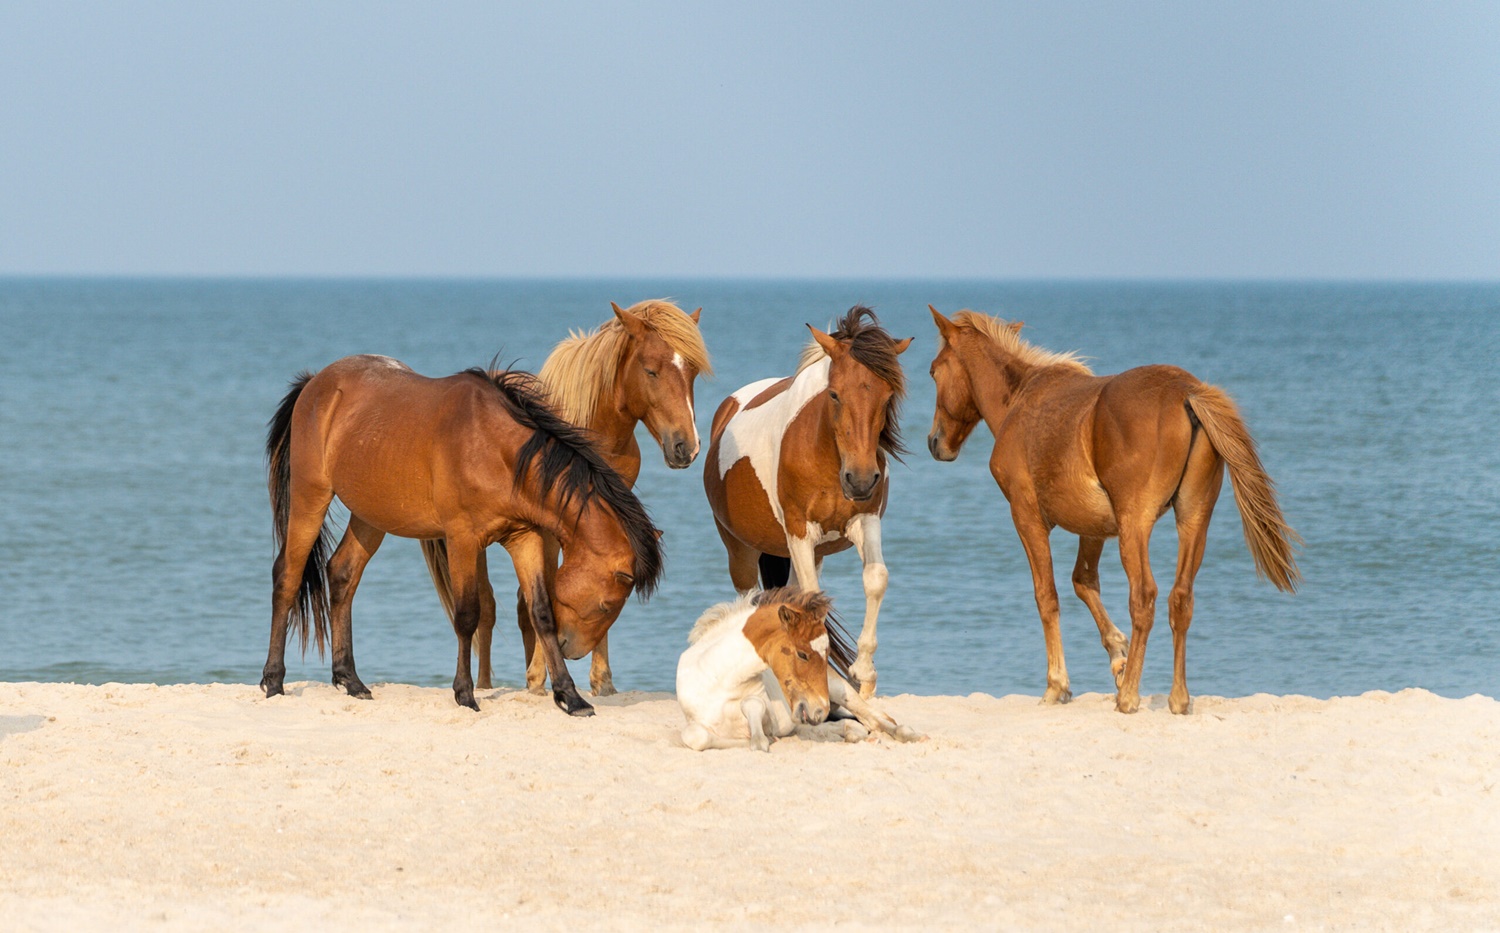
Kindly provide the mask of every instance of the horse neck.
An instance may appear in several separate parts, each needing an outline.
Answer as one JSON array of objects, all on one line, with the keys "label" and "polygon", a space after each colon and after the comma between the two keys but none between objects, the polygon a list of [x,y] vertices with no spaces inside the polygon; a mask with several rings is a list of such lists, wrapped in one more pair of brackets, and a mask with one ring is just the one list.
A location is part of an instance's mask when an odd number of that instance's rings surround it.
[{"label": "horse neck", "polygon": [[635,431],[640,419],[629,412],[619,399],[623,367],[616,367],[613,384],[598,387],[597,398],[592,410],[578,426],[593,432],[596,447],[613,468],[623,476],[628,484],[633,486],[640,470],[641,456],[640,449],[635,437]]},{"label": "horse neck", "polygon": [[1035,368],[992,344],[985,344],[971,351],[967,365],[976,407],[992,434],[1004,420]]},{"label": "horse neck", "polygon": [[710,675],[715,683],[728,688],[743,688],[758,679],[768,666],[745,631],[753,611],[737,621],[727,620],[707,635],[702,657],[704,672]]}]

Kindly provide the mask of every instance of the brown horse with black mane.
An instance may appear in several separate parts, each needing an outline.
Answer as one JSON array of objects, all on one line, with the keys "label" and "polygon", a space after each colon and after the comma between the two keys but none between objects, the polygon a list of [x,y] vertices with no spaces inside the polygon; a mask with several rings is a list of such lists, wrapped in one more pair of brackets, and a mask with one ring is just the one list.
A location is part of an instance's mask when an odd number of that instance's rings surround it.
[{"label": "brown horse with black mane", "polygon": [[[1146,641],[1153,624],[1157,589],[1149,563],[1149,539],[1154,524],[1169,508],[1174,510],[1179,539],[1176,578],[1169,597],[1169,620],[1174,642],[1174,676],[1168,704],[1173,713],[1188,713],[1190,701],[1185,675],[1185,639],[1193,615],[1193,584],[1204,555],[1207,531],[1227,464],[1248,545],[1259,573],[1283,591],[1293,591],[1299,579],[1292,548],[1299,538],[1284,520],[1250,434],[1228,394],[1173,366],[1144,366],[1111,376],[1095,376],[1075,355],[1042,350],[1019,338],[1020,325],[964,309],[950,320],[929,306],[941,339],[931,372],[938,391],[929,449],[937,460],[952,461],[977,423],[983,419],[996,439],[989,468],[1010,504],[1011,515],[1029,559],[1049,659],[1045,703],[1067,702],[1072,695],[1063,656],[1049,535],[1057,526],[1081,537],[1073,578],[1074,589],[1095,619],[1116,680],[1118,711],[1136,712]],[[1098,564],[1105,538],[1116,537],[1129,585],[1132,634],[1128,642],[1107,616],[1099,594]]]},{"label": "brown horse with black mane", "polygon": [[[623,309],[611,302],[614,317],[589,333],[572,333],[554,348],[537,376],[547,398],[565,420],[588,431],[590,439],[606,461],[632,487],[641,469],[641,450],[635,438],[636,425],[643,422],[672,470],[687,468],[700,451],[694,411],[694,383],[698,375],[712,375],[710,359],[698,326],[701,307],[688,315],[668,300],[650,299]],[[543,694],[547,672],[544,654],[535,651],[535,637],[524,590],[518,595],[517,614],[527,664],[526,677],[529,691]],[[442,540],[423,541],[422,549],[440,599],[451,619],[454,610]],[[590,686],[597,697],[615,694],[606,633],[592,650]],[[492,625],[481,622],[474,641],[479,668],[476,686],[487,690],[491,684]],[[558,541],[549,537],[545,540],[547,564],[556,568],[559,556]]]},{"label": "brown horse with black mane", "polygon": [[[454,690],[457,703],[477,710],[470,667],[471,638],[481,622],[493,625],[495,606],[484,548],[498,542],[510,553],[551,673],[554,701],[570,715],[592,715],[593,709],[579,695],[563,660],[586,655],[614,622],[632,590],[648,597],[662,572],[657,530],[627,484],[595,451],[585,433],[562,420],[547,406],[533,376],[528,373],[473,369],[441,379],[425,378],[398,361],[381,356],[353,356],[295,379],[271,422],[268,436],[269,484],[279,554],[275,562],[270,646],[261,684],[267,696],[283,693],[288,624],[298,627],[305,652],[310,622],[321,654],[331,626],[333,682],[359,698],[371,696],[354,669],[350,606],[362,572],[386,534],[445,542],[454,602],[453,625],[459,641]],[[350,510],[349,527],[335,551],[325,517],[334,495]],[[554,535],[569,554],[566,563],[555,571],[545,560],[542,533]]]}]

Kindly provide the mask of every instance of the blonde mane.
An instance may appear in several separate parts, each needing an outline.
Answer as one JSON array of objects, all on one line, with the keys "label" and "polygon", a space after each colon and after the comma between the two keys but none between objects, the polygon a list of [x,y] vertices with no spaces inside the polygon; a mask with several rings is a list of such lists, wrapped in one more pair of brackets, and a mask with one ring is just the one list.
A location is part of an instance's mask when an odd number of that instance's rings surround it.
[{"label": "blonde mane", "polygon": [[1092,371],[1076,352],[1053,352],[1035,346],[1021,338],[1011,323],[983,313],[965,309],[957,312],[952,318],[953,323],[959,326],[966,326],[992,341],[1030,367],[1062,366],[1074,368],[1092,376]]},{"label": "blonde mane", "polygon": [[742,610],[752,609],[756,604],[755,600],[760,595],[757,591],[740,595],[736,600],[717,604],[709,608],[699,617],[689,635],[689,644],[695,644],[729,618]]},{"label": "blonde mane", "polygon": [[[558,343],[541,368],[539,378],[546,389],[550,400],[568,422],[586,428],[590,427],[602,395],[614,383],[628,335],[617,318],[613,317],[592,331],[571,331],[568,337]],[[691,366],[704,376],[712,376],[710,357],[696,322],[668,299],[641,301],[625,310],[639,317]]]}]

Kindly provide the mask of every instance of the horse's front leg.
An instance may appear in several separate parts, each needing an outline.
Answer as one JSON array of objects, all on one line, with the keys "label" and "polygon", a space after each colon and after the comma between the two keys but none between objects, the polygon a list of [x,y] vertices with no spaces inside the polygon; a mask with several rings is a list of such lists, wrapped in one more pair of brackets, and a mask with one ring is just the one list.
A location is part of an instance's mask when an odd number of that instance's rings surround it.
[{"label": "horse's front leg", "polygon": [[887,589],[888,572],[882,558],[880,520],[878,515],[869,513],[856,516],[846,528],[845,534],[854,544],[863,564],[862,582],[866,598],[865,616],[858,642],[858,654],[849,672],[857,681],[861,697],[867,699],[874,694],[877,674],[872,660],[878,644],[877,623],[880,607]]},{"label": "horse's front leg", "polygon": [[770,740],[765,729],[765,723],[767,712],[767,699],[759,694],[752,694],[741,701],[740,708],[747,721],[749,729],[749,743],[751,748],[764,752],[770,752]]},{"label": "horse's front leg", "polygon": [[478,705],[474,697],[471,661],[473,638],[483,613],[479,587],[489,585],[483,566],[483,550],[478,539],[469,534],[457,534],[447,536],[448,568],[454,605],[452,624],[458,640],[458,655],[453,690],[457,703],[477,711]]},{"label": "horse's front leg", "polygon": [[544,657],[551,680],[554,702],[564,711],[573,716],[592,716],[595,709],[579,695],[559,646],[548,583],[550,575],[546,572],[544,549],[541,534],[525,533],[514,536],[504,545],[511,556],[531,614],[531,622],[536,635],[536,646]]},{"label": "horse's front leg", "polygon": [[1042,700],[1045,704],[1068,703],[1072,697],[1060,631],[1060,606],[1054,578],[1049,538],[1050,530],[1036,508],[1017,496],[1011,498],[1012,519],[1027,555],[1033,578],[1035,600],[1043,627],[1047,661],[1047,688]]}]

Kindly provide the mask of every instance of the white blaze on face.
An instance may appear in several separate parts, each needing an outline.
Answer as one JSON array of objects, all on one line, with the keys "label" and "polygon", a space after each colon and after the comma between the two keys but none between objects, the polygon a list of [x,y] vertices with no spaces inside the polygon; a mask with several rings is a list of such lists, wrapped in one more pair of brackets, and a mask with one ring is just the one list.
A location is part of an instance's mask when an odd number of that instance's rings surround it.
[{"label": "white blaze on face", "polygon": [[778,471],[782,438],[786,428],[811,400],[827,388],[831,360],[825,357],[799,373],[786,391],[755,408],[744,409],[755,397],[780,380],[775,378],[762,380],[743,387],[732,395],[742,408],[731,417],[720,439],[719,468],[721,481],[735,462],[748,458],[760,484],[765,491],[777,522],[785,531],[785,520],[778,494]]},{"label": "white blaze on face", "polygon": [[821,656],[826,660],[829,648],[829,638],[826,633],[811,641],[810,646]]}]

